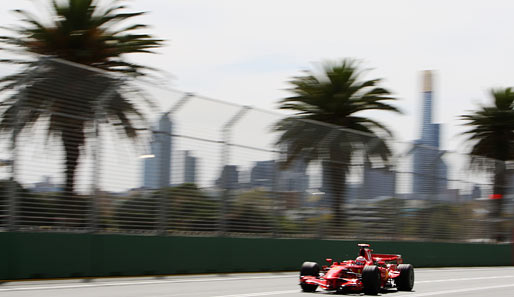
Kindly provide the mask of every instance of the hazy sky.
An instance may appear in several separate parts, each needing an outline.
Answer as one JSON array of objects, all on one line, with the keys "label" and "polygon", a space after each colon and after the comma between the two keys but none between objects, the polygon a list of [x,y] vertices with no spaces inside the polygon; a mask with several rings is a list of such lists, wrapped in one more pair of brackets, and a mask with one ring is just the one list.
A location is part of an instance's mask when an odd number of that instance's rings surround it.
[{"label": "hazy sky", "polygon": [[[489,88],[514,85],[514,42],[512,37],[514,1],[413,1],[369,1],[233,0],[177,0],[173,1],[155,0],[127,0],[132,11],[146,10],[149,14],[140,18],[138,22],[152,25],[151,34],[167,40],[159,55],[148,55],[133,58],[171,73],[169,85],[174,88],[235,103],[276,110],[278,100],[288,95],[286,82],[293,76],[321,61],[351,57],[361,59],[364,67],[371,68],[368,78],[381,77],[385,79],[383,86],[392,90],[400,100],[396,103],[405,113],[401,116],[385,113],[374,113],[370,115],[390,125],[399,141],[419,138],[421,105],[420,72],[426,69],[435,69],[435,121],[443,124],[442,144],[444,148],[461,149],[463,139],[454,137],[463,130],[457,117],[483,103],[490,103]],[[43,3],[43,0],[27,1],[23,0],[13,1],[1,0],[0,25],[15,24],[15,17],[7,12],[12,9],[34,7],[33,2]]]}]

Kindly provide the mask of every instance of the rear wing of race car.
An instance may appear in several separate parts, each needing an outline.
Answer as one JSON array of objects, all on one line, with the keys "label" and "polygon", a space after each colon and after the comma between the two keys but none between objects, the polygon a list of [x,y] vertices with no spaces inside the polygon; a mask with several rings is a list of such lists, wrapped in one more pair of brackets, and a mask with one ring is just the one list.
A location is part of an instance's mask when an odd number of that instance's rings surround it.
[{"label": "rear wing of race car", "polygon": [[398,254],[372,254],[372,260],[375,262],[383,261],[386,262],[396,262],[396,264],[402,264],[403,262],[402,256]]}]

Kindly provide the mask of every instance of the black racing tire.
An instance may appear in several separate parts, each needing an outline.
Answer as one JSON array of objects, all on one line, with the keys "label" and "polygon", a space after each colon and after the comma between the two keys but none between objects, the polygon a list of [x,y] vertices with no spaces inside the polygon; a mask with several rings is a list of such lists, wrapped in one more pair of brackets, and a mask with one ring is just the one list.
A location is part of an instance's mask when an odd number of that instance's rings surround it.
[{"label": "black racing tire", "polygon": [[[304,262],[302,265],[300,272],[300,276],[312,276],[319,277],[319,273],[320,269],[319,265],[315,262]],[[300,285],[302,289],[303,292],[315,292],[318,286],[319,285],[309,284],[305,284],[301,283]]]},{"label": "black racing tire", "polygon": [[363,268],[362,275],[362,280],[364,289],[364,293],[367,295],[376,295],[379,293],[381,286],[381,279],[380,270],[378,266],[372,265],[368,265]]},{"label": "black racing tire", "polygon": [[395,280],[395,283],[397,287],[398,291],[410,291],[413,289],[414,283],[414,269],[412,265],[410,264],[400,264],[398,267],[400,274]]}]

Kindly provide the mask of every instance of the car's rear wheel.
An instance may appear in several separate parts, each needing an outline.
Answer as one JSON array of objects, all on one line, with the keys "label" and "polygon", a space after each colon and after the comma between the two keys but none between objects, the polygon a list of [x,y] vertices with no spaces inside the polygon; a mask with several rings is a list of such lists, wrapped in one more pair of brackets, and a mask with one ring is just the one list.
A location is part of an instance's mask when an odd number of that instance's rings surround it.
[{"label": "car's rear wheel", "polygon": [[[319,273],[320,269],[318,264],[314,262],[304,262],[302,265],[300,272],[300,276],[312,276],[319,277]],[[302,291],[307,292],[313,292],[317,290],[318,285],[301,283],[300,285],[302,289]]]},{"label": "car's rear wheel", "polygon": [[367,265],[369,266],[365,266],[362,272],[362,280],[364,288],[364,293],[370,295],[376,295],[378,294],[380,290],[381,282],[380,270],[377,266],[373,265]]},{"label": "car's rear wheel", "polygon": [[400,274],[395,280],[396,285],[398,290],[401,291],[410,291],[413,289],[414,283],[414,269],[412,265],[410,264],[400,264],[398,267]]}]

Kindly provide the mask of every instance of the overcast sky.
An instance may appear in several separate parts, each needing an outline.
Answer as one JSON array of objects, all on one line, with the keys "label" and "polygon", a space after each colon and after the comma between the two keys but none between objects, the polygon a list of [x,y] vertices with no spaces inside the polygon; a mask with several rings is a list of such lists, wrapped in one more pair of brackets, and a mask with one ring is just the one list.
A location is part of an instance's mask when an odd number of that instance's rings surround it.
[{"label": "overcast sky", "polygon": [[[413,1],[369,1],[233,0],[177,0],[173,1],[155,0],[132,0],[128,1],[131,11],[149,11],[148,15],[139,18],[139,22],[151,25],[150,33],[167,40],[166,47],[159,50],[160,54],[135,57],[139,61],[158,67],[173,75],[168,82],[170,87],[235,103],[276,110],[278,100],[290,94],[286,90],[289,78],[323,60],[337,60],[347,57],[362,59],[364,67],[371,68],[367,78],[384,77],[383,86],[390,89],[400,99],[396,105],[405,112],[401,116],[385,113],[374,113],[370,115],[390,125],[399,141],[419,138],[421,105],[420,72],[426,69],[435,70],[435,121],[443,124],[442,144],[444,148],[460,149],[464,139],[455,137],[462,130],[458,116],[491,101],[488,90],[493,87],[504,87],[514,85],[514,41],[512,33],[514,28],[514,1]],[[15,24],[15,17],[7,12],[12,9],[34,7],[33,2],[45,2],[23,0],[13,1],[1,0],[0,25]]]}]

